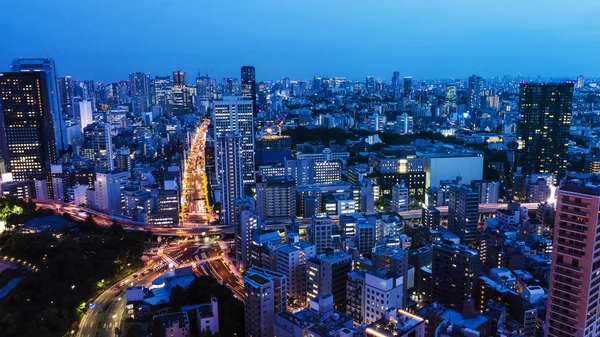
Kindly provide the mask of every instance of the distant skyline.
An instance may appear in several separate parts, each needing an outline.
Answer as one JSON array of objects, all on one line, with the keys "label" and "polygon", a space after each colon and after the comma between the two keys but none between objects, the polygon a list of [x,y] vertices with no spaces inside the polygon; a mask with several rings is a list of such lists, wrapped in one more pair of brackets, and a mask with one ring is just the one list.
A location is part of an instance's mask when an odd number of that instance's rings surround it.
[{"label": "distant skyline", "polygon": [[575,78],[579,73],[591,78],[600,75],[600,66],[595,57],[600,51],[600,2],[590,0],[573,2],[554,0],[505,1],[443,0],[415,1],[382,0],[378,1],[308,0],[297,2],[257,0],[253,1],[111,0],[96,2],[31,0],[24,6],[15,0],[2,3],[0,71],[7,71],[14,57],[51,57],[56,61],[59,76],[69,75],[78,80],[92,79],[107,82],[128,78],[130,72],[149,72],[153,75],[168,75],[175,69],[186,69],[190,82],[201,69],[212,77],[239,77],[242,65],[255,65],[257,81],[277,79],[286,76],[295,79],[309,79],[316,75],[338,76],[361,81],[368,75],[390,80],[395,69],[403,76],[419,78],[465,78],[474,73],[487,77],[506,74],[531,76]]}]

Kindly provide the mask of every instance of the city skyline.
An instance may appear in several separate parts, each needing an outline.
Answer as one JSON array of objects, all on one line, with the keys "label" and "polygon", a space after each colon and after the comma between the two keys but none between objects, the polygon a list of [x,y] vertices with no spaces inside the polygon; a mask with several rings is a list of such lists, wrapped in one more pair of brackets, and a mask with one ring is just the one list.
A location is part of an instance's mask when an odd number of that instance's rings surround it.
[{"label": "city skyline", "polygon": [[[58,62],[58,74],[107,82],[125,78],[128,73],[139,71],[160,75],[170,74],[172,69],[186,69],[190,75],[207,71],[214,77],[239,77],[239,68],[244,65],[255,65],[257,81],[284,77],[309,80],[314,74],[345,77],[358,80],[368,75],[391,79],[393,71],[419,78],[457,78],[476,73],[485,76],[512,74],[572,77],[582,73],[590,77],[599,75],[597,64],[583,54],[573,52],[579,45],[594,46],[600,37],[593,32],[598,25],[593,19],[600,11],[600,5],[590,1],[580,2],[577,7],[556,1],[518,3],[514,1],[491,4],[465,0],[450,4],[438,1],[432,4],[400,4],[387,0],[376,6],[355,2],[351,4],[335,1],[307,4],[278,4],[274,7],[272,1],[261,1],[233,6],[216,3],[173,3],[174,12],[165,16],[165,4],[139,2],[78,4],[75,11],[68,1],[51,5],[35,0],[25,15],[14,2],[2,5],[8,19],[0,23],[0,30],[20,32],[3,37],[4,47],[0,54],[7,64],[14,57],[52,57]],[[226,14],[233,24],[223,26],[219,20]],[[121,20],[114,13],[137,13]],[[102,24],[103,20],[119,24]],[[241,34],[249,29],[252,34]],[[586,51],[593,54],[593,48]]]}]

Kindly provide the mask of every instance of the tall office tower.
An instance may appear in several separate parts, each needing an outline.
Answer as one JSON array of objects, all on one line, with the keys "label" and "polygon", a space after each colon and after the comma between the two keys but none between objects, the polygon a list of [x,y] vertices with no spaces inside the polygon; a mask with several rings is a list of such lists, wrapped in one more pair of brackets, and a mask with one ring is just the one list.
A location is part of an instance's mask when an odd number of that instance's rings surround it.
[{"label": "tall office tower", "polygon": [[96,172],[108,173],[114,171],[113,153],[112,146],[111,125],[107,123],[94,123],[85,130],[86,137],[91,138],[93,147]]},{"label": "tall office tower", "polygon": [[573,83],[562,83],[558,84],[546,83],[522,83],[520,87],[520,120],[517,132],[517,141],[518,145],[516,166],[521,167],[523,175],[530,176],[535,173],[551,173],[555,175],[557,181],[565,175],[566,167],[573,99]]},{"label": "tall office tower", "polygon": [[398,71],[394,71],[393,73],[392,80],[392,89],[393,97],[396,98],[400,97],[400,87],[401,89],[400,82],[400,74]]},{"label": "tall office tower", "polygon": [[44,85],[45,95],[49,110],[52,116],[52,122],[54,130],[54,136],[56,147],[56,151],[65,150],[68,148],[68,143],[67,130],[64,117],[59,103],[58,84],[56,68],[53,59],[42,58],[36,59],[34,58],[30,59],[21,58],[17,59],[14,59],[11,67],[13,72],[25,72],[29,71],[46,73],[46,85]]},{"label": "tall office tower", "polygon": [[[242,172],[244,184],[250,184],[254,183],[254,168],[255,164],[254,147],[254,132],[253,109],[252,102],[243,100],[242,97],[226,97],[221,101],[214,101],[212,105],[213,109],[214,135],[214,139],[218,139],[223,134],[227,132],[234,132],[239,134],[241,138],[241,151]],[[219,142],[215,142],[215,153],[219,153]],[[216,168],[217,172],[221,169],[218,165]]]},{"label": "tall office tower", "polygon": [[58,78],[59,84],[59,93],[60,103],[63,104],[70,104],[72,101],[74,97],[74,84],[72,79],[71,76],[62,76]]},{"label": "tall office tower", "polygon": [[97,101],[96,92],[96,84],[94,80],[87,80],[83,82],[84,88],[84,93],[85,93],[84,97],[93,101]]},{"label": "tall office tower", "polygon": [[392,201],[391,199],[392,210],[395,212],[403,212],[408,211],[409,199],[409,190],[402,180],[401,183],[397,184],[392,187]]},{"label": "tall office tower", "polygon": [[410,76],[405,76],[403,82],[403,93],[404,97],[408,99],[412,99],[413,89],[413,78]]},{"label": "tall office tower", "polygon": [[258,216],[255,211],[254,200],[252,197],[244,197],[235,201],[235,206],[236,222],[234,226],[234,244],[236,256],[236,267],[240,270],[247,268],[250,264],[250,250],[253,234],[258,228]]},{"label": "tall office tower", "polygon": [[303,305],[307,303],[306,294],[306,264],[307,260],[315,256],[315,246],[303,241],[295,242],[276,246],[273,250],[273,255],[275,260],[274,270],[286,276],[286,285],[288,298],[297,301]]},{"label": "tall office tower", "polygon": [[244,286],[245,296],[244,300],[245,314],[245,337],[272,337],[276,313],[286,310],[286,282],[285,275],[261,268],[253,267],[248,269],[244,277]]},{"label": "tall office tower", "polygon": [[139,116],[143,112],[149,111],[150,103],[150,85],[149,74],[139,72],[134,73],[130,73],[131,98],[134,105],[133,112]]},{"label": "tall office tower", "polygon": [[452,107],[456,107],[457,97],[457,85],[455,84],[448,84],[446,87],[446,96],[445,100],[446,104]]},{"label": "tall office tower", "polygon": [[282,177],[272,177],[259,180],[256,185],[257,212],[260,217],[265,220],[274,219],[294,219],[296,211],[296,182],[291,176],[284,176]]},{"label": "tall office tower", "polygon": [[156,76],[152,83],[152,104],[161,106],[164,112],[168,112],[172,100],[171,93],[173,83],[171,80],[170,76]]},{"label": "tall office tower", "polygon": [[129,172],[121,172],[117,173],[96,173],[96,180],[92,189],[86,190],[86,200],[89,208],[98,211],[108,214],[122,214],[123,210],[124,202],[123,190],[128,181],[129,176]]},{"label": "tall office tower", "polygon": [[[379,246],[374,249],[372,254],[373,270],[377,270],[383,267],[387,268],[390,272],[395,273],[403,277],[403,294],[408,294],[408,278],[409,262],[408,251],[403,249],[384,246]],[[402,300],[402,307],[407,305],[408,296],[404,296]]]},{"label": "tall office tower", "polygon": [[173,86],[185,86],[186,84],[186,72],[183,70],[175,70],[172,72],[173,76]]},{"label": "tall office tower", "polygon": [[229,78],[222,78],[222,92],[223,96],[235,96],[236,89],[235,87],[234,80],[235,79],[227,77]]},{"label": "tall office tower", "polygon": [[73,117],[80,122],[82,133],[86,127],[93,123],[93,119],[92,100],[88,99],[83,99],[80,97],[75,97],[73,100]]},{"label": "tall office tower", "polygon": [[375,82],[375,80],[373,76],[367,76],[365,80],[365,85],[366,91],[368,95],[372,95],[375,94],[376,87]]},{"label": "tall office tower", "polygon": [[469,249],[466,245],[457,245],[450,242],[444,242],[440,243],[434,243],[433,247],[432,270],[432,298],[436,299],[441,304],[461,312],[467,300],[472,299],[473,290],[479,273],[479,255],[477,251]]},{"label": "tall office tower", "polygon": [[584,75],[578,75],[577,78],[576,88],[583,88],[585,84],[585,79]]},{"label": "tall office tower", "polygon": [[422,221],[423,225],[431,230],[439,230],[440,225],[441,221],[441,214],[439,210],[435,207],[433,206],[427,206],[422,209]]},{"label": "tall office tower", "polygon": [[246,100],[251,100],[253,104],[253,116],[256,117],[258,112],[257,95],[256,91],[255,66],[242,66],[241,69],[241,77],[242,97]]},{"label": "tall office tower", "polygon": [[598,214],[600,214],[600,185],[568,182],[558,192],[556,208],[556,216],[554,230],[554,247],[551,266],[546,318],[546,323],[544,327],[545,336],[555,337],[564,336],[597,336],[600,329],[600,324],[597,317],[598,309],[598,284],[600,280],[600,254],[598,254],[600,243]]},{"label": "tall office tower", "polygon": [[196,83],[197,97],[201,100],[205,100],[213,98],[213,91],[214,89],[212,84],[212,80],[208,75],[199,75],[196,79]]},{"label": "tall office tower", "polygon": [[228,225],[234,225],[236,220],[235,207],[235,201],[244,195],[243,174],[242,162],[243,158],[242,147],[242,138],[238,133],[232,132],[225,132],[218,137],[216,142],[217,172],[221,186],[221,223]]},{"label": "tall office tower", "polygon": [[471,243],[476,240],[476,236],[479,216],[478,212],[479,202],[479,192],[463,185],[451,185],[449,193],[448,218],[448,228],[460,237],[462,243]]},{"label": "tall office tower", "polygon": [[347,303],[346,298],[346,286],[348,275],[352,268],[352,256],[344,252],[337,252],[339,253],[325,254],[312,258],[307,261],[307,299],[309,300],[321,295],[328,293],[332,294],[334,298],[334,305],[335,309],[345,313]]},{"label": "tall office tower", "polygon": [[476,75],[474,75],[468,78],[467,104],[467,110],[472,112],[473,111],[481,108],[481,93],[483,89],[483,81],[481,77]]},{"label": "tall office tower", "polygon": [[333,248],[332,235],[332,229],[333,225],[332,221],[330,217],[323,214],[317,215],[312,215],[312,225],[308,228],[307,233],[308,239],[310,243],[316,246],[316,254],[319,255],[326,253],[328,250]]},{"label": "tall office tower", "polygon": [[[6,171],[11,173],[14,181],[32,180],[38,176],[43,175],[49,170],[51,164],[56,162],[56,153],[53,124],[53,119],[48,98],[47,81],[47,72],[24,72],[22,73],[0,73],[0,156]],[[0,173],[6,173],[1,170],[0,164]]]}]

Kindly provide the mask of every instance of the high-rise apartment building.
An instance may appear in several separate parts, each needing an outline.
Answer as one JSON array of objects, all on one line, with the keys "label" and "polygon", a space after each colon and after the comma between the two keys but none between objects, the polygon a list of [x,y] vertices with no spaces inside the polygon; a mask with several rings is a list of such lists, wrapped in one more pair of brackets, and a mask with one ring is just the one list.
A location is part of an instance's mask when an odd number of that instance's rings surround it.
[{"label": "high-rise apartment building", "polygon": [[482,77],[475,75],[468,78],[467,102],[467,110],[472,112],[473,111],[481,108],[481,93],[483,89],[483,81]]},{"label": "high-rise apartment building", "polygon": [[101,172],[105,173],[114,171],[114,166],[111,131],[111,125],[107,123],[95,123],[88,126],[85,131],[85,135],[87,138],[91,138],[94,154],[94,159],[96,172]]},{"label": "high-rise apartment building", "polygon": [[[239,97],[225,97],[220,101],[215,101],[212,106],[213,110],[214,134],[214,139],[218,139],[222,135],[227,132],[235,132],[241,137],[240,148],[243,181],[245,185],[254,183],[254,169],[255,165],[254,142],[253,106],[251,101],[244,100]],[[215,153],[219,153],[219,142],[215,142]],[[221,169],[217,164],[217,172]]]},{"label": "high-rise apartment building", "polygon": [[422,221],[423,225],[431,230],[439,230],[440,225],[441,221],[441,212],[434,206],[427,206],[422,209]]},{"label": "high-rise apartment building", "polygon": [[517,130],[517,141],[518,145],[516,165],[526,177],[536,173],[553,173],[557,179],[564,177],[567,164],[567,157],[573,100],[574,83],[522,83],[520,87],[520,97],[519,101],[520,113],[520,121]]},{"label": "high-rise apartment building", "polygon": [[312,222],[311,226],[307,229],[307,235],[310,243],[316,246],[316,254],[319,255],[326,253],[328,249],[333,248],[332,235],[332,229],[333,225],[332,221],[330,217],[323,214],[312,215]]},{"label": "high-rise apartment building", "polygon": [[448,228],[460,237],[462,243],[471,243],[475,241],[476,237],[479,215],[479,192],[464,185],[451,185],[449,192],[448,217]]},{"label": "high-rise apartment building", "polygon": [[156,76],[152,83],[152,105],[158,105],[162,107],[164,113],[168,111],[172,100],[171,91],[173,84],[171,80],[170,76]]},{"label": "high-rise apartment building", "polygon": [[235,215],[236,219],[234,227],[234,244],[236,256],[236,265],[239,270],[241,270],[249,266],[250,246],[251,248],[252,235],[258,228],[258,217],[254,208],[254,199],[251,197],[244,197],[235,201]]},{"label": "high-rise apartment building", "polygon": [[441,304],[461,312],[466,301],[472,299],[473,292],[479,271],[479,253],[471,249],[464,245],[458,245],[447,242],[433,243],[432,274],[432,298],[435,298]]},{"label": "high-rise apartment building", "polygon": [[32,180],[38,176],[43,175],[48,172],[50,165],[56,161],[55,131],[53,127],[53,118],[47,80],[48,72],[40,72],[0,73],[0,154],[6,171],[11,173],[14,181]]},{"label": "high-rise apartment building", "polygon": [[267,269],[253,267],[248,269],[244,277],[244,286],[245,296],[244,300],[245,314],[245,337],[272,337],[276,313],[286,310],[286,277],[282,274],[271,271]]},{"label": "high-rise apartment building", "polygon": [[551,337],[561,337],[572,336],[577,337],[598,336],[600,332],[600,323],[597,318],[600,303],[598,297],[600,278],[600,242],[598,213],[600,215],[600,186],[597,185],[567,182],[558,192],[556,208],[552,259],[544,335]]},{"label": "high-rise apartment building", "polygon": [[13,72],[44,72],[46,75],[45,80],[46,84],[41,89],[45,91],[44,96],[49,110],[52,117],[52,123],[54,131],[54,136],[56,147],[56,151],[65,150],[68,148],[68,143],[67,130],[64,116],[59,103],[59,92],[57,74],[55,63],[52,59],[44,58],[21,58],[13,60],[11,67]]},{"label": "high-rise apartment building", "polygon": [[234,225],[236,222],[235,201],[244,195],[243,174],[243,167],[242,138],[239,133],[231,132],[225,132],[220,134],[215,143],[216,153],[217,174],[221,185],[221,223],[228,225]]},{"label": "high-rise apartment building", "polygon": [[274,219],[291,219],[295,218],[296,210],[296,184],[294,179],[289,176],[278,177],[260,178],[256,185],[257,214],[265,220]]},{"label": "high-rise apartment building", "polygon": [[247,100],[251,100],[253,105],[253,116],[256,117],[258,112],[257,97],[256,91],[256,87],[255,66],[242,66],[241,69],[241,83],[242,95],[243,99]]},{"label": "high-rise apartment building", "polygon": [[273,249],[273,254],[275,258],[275,271],[276,271],[286,276],[286,286],[288,298],[293,299],[299,303],[303,304],[307,303],[306,294],[306,261],[316,256],[315,246],[303,241],[296,241],[298,242],[289,243],[278,246]]}]

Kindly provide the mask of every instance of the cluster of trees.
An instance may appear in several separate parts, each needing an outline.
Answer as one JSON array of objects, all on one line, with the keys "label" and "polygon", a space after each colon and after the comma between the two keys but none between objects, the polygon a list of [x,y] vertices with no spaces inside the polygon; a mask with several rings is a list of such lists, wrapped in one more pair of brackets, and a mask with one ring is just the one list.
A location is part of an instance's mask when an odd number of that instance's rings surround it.
[{"label": "cluster of trees", "polygon": [[141,265],[141,257],[143,253],[143,243],[146,234],[138,232],[124,232],[120,225],[114,224],[108,228],[99,227],[91,217],[78,224],[79,230],[76,235],[70,235],[60,241],[49,233],[44,232],[35,234],[14,233],[6,235],[0,239],[0,254],[26,260],[36,266],[39,271],[26,273],[21,279],[21,283],[0,301],[0,336],[8,337],[17,336],[63,336],[80,316],[78,308],[85,307],[85,303],[91,298],[98,289],[99,284],[110,284],[110,280]]},{"label": "cluster of trees", "polygon": [[[220,284],[213,278],[206,276],[201,276],[194,279],[187,289],[177,286],[171,289],[170,298],[172,307],[176,310],[182,306],[195,304],[208,303],[211,297],[215,297],[218,301],[219,313],[219,326],[220,332],[217,334],[209,334],[206,332],[201,333],[201,337],[210,336],[243,336],[245,319],[244,316],[244,307],[243,303],[235,298],[231,290],[225,286]],[[161,328],[156,325],[153,329],[153,336],[160,336]]]},{"label": "cluster of trees", "polygon": [[30,200],[26,202],[20,199],[13,197],[2,197],[0,200],[0,220],[6,220],[6,226],[12,228],[16,228],[25,222],[40,216],[51,215],[51,211],[41,209],[36,211],[36,205]]}]

